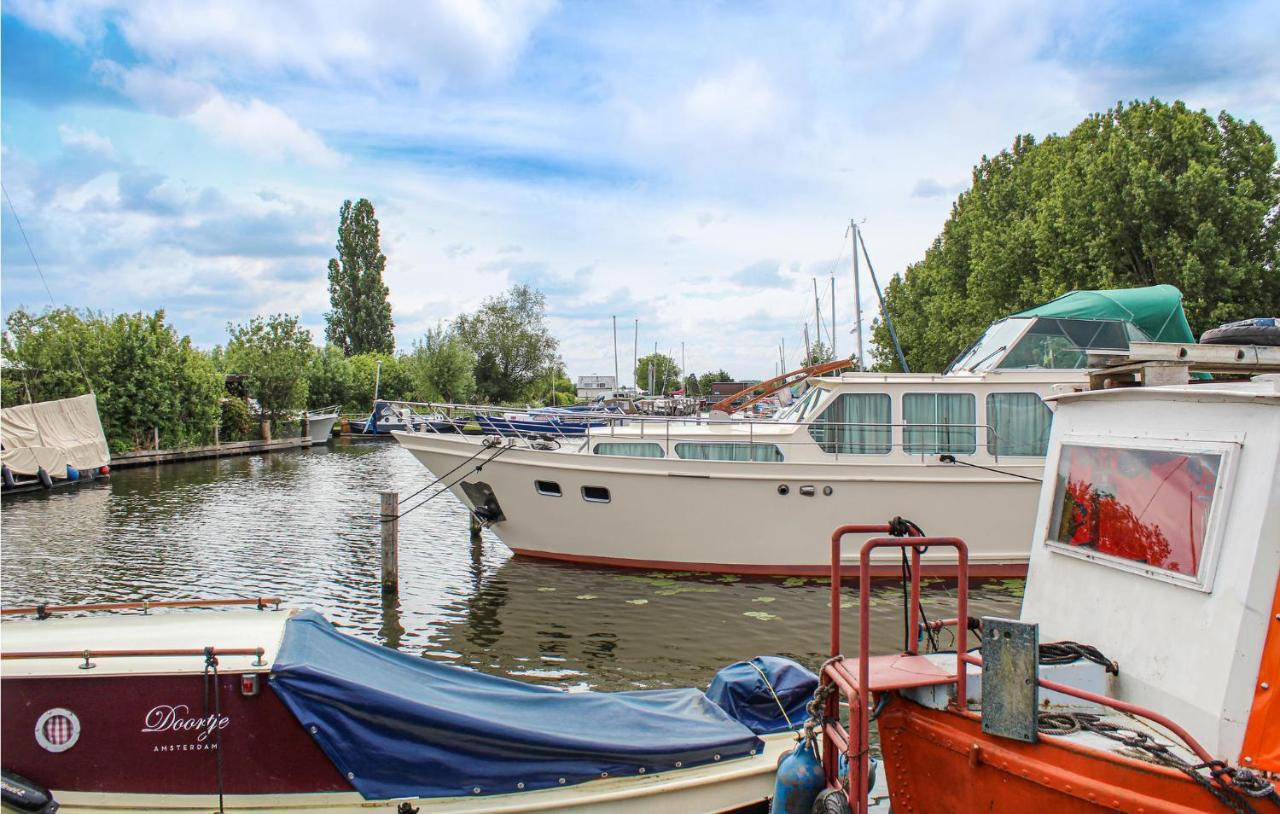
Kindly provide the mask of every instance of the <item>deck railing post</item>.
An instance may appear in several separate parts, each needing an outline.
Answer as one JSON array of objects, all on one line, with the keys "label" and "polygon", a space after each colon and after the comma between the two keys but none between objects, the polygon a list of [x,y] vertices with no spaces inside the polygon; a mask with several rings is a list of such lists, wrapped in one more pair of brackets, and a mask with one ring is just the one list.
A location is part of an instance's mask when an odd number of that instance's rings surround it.
[{"label": "deck railing post", "polygon": [[399,502],[398,491],[384,491],[380,493],[381,499],[381,515],[380,519],[381,539],[381,586],[383,594],[398,592],[398,536]]}]

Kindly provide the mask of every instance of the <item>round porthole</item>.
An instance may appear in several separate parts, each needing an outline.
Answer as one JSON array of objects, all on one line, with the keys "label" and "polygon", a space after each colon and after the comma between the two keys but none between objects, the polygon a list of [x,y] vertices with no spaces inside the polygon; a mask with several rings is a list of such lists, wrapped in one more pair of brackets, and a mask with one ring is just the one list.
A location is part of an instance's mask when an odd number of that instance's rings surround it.
[{"label": "round porthole", "polygon": [[788,495],[790,491],[789,486],[785,484],[781,484],[777,487],[777,491],[779,495],[784,496]]},{"label": "round porthole", "polygon": [[831,496],[833,493],[833,488],[829,485],[823,487],[823,492],[824,496]]}]

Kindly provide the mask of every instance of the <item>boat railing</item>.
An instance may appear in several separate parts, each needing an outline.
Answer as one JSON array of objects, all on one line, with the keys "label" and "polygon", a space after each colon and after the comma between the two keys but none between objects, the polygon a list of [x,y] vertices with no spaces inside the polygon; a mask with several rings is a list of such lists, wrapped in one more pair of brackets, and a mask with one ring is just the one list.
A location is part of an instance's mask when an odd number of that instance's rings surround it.
[{"label": "boat railing", "polygon": [[89,670],[97,666],[92,659],[113,658],[202,657],[207,659],[231,656],[256,656],[255,660],[249,664],[255,667],[266,667],[268,663],[264,662],[265,647],[220,648],[211,646],[202,648],[135,649],[94,650],[90,649],[54,651],[7,651],[0,653],[0,660],[33,660],[82,659],[79,669]]},{"label": "boat railing", "polygon": [[[845,791],[853,814],[867,814],[870,788],[870,725],[872,718],[871,693],[886,692],[906,686],[952,685],[956,688],[948,707],[952,712],[980,722],[981,714],[969,709],[967,686],[967,665],[983,666],[982,656],[968,652],[968,548],[960,538],[919,536],[914,528],[881,524],[840,526],[831,536],[831,658],[822,666],[819,692],[823,694],[823,719],[817,724],[822,736],[822,763],[827,787]],[[878,675],[873,680],[870,631],[871,591],[871,553],[878,548],[909,549],[911,566],[906,628],[917,633],[909,638],[902,654],[887,658],[924,658],[919,655],[922,575],[920,561],[924,548],[949,547],[957,551],[957,617],[931,623],[927,626],[955,625],[955,673],[930,675],[917,664],[903,669],[914,683],[896,684],[894,675]],[[842,541],[847,535],[883,534],[887,532],[906,536],[875,537],[862,544],[859,557],[859,640],[856,667],[852,670],[842,653],[841,626]],[[1039,687],[1148,720],[1176,736],[1205,764],[1214,760],[1213,756],[1181,726],[1165,716],[1135,704],[1037,677]],[[848,701],[849,728],[840,723],[841,695]],[[844,757],[847,774],[842,776],[840,757]]]},{"label": "boat railing", "polygon": [[[749,447],[806,447],[814,445],[835,456],[852,455],[862,459],[898,450],[923,459],[938,455],[949,463],[956,463],[956,457],[984,450],[998,463],[1005,442],[997,429],[986,423],[951,423],[853,422],[732,418],[701,416],[661,416],[585,410],[560,413],[530,413],[530,409],[485,405],[420,402],[388,402],[395,408],[416,408],[442,416],[450,429],[441,429],[436,422],[426,420],[410,424],[412,432],[443,434],[452,431],[464,431],[473,423],[477,430],[495,429],[534,448],[553,440],[561,446],[578,444],[581,452],[594,440],[619,437],[618,430],[627,426],[626,440],[660,442],[665,457],[671,458],[674,444],[746,443]],[[844,429],[884,434],[888,438],[866,442],[877,451],[845,451],[843,441],[829,440],[828,436]],[[927,438],[918,441],[894,440],[909,431],[941,430],[972,441],[972,451],[956,450],[957,444],[939,443]],[[679,437],[680,432],[690,427],[718,427],[746,432],[747,438],[710,436],[698,439]],[[778,432],[778,428],[810,430],[804,434]],[[750,460],[756,460],[754,450],[748,453]],[[429,418],[418,412],[417,418]]]}]

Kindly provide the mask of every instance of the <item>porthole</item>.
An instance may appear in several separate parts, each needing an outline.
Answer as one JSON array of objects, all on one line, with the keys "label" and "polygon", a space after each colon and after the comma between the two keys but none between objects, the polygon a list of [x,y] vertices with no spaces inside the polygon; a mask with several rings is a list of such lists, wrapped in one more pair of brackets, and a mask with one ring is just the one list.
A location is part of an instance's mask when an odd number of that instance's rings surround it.
[{"label": "porthole", "polygon": [[563,494],[559,483],[549,481],[535,480],[535,489],[539,495],[559,497]]},{"label": "porthole", "polygon": [[789,486],[786,484],[780,484],[777,488],[778,495],[785,496],[789,494],[790,490]]},{"label": "porthole", "polygon": [[823,492],[824,496],[831,496],[833,493],[833,488],[829,485],[823,487]]},{"label": "porthole", "polygon": [[589,502],[604,503],[609,503],[611,499],[609,488],[597,486],[583,486],[581,490],[583,499]]}]

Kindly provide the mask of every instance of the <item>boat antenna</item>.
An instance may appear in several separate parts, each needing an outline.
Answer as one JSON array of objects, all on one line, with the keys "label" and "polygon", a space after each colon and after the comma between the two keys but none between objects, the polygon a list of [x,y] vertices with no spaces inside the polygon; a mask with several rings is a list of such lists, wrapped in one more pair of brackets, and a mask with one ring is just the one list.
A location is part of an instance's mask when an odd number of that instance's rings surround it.
[{"label": "boat antenna", "polygon": [[[0,188],[18,227],[48,297],[53,308],[57,309],[57,304],[54,299],[44,274],[31,245],[27,235],[6,188],[0,182]],[[90,393],[94,393],[93,386],[86,372],[75,344],[73,341],[70,345],[73,357]]]},{"label": "boat antenna", "polygon": [[869,271],[892,342],[903,372],[909,373],[910,371],[898,339],[892,318],[886,307],[885,300],[874,271],[872,263],[860,230],[856,230],[856,234],[859,244],[866,259]]}]

